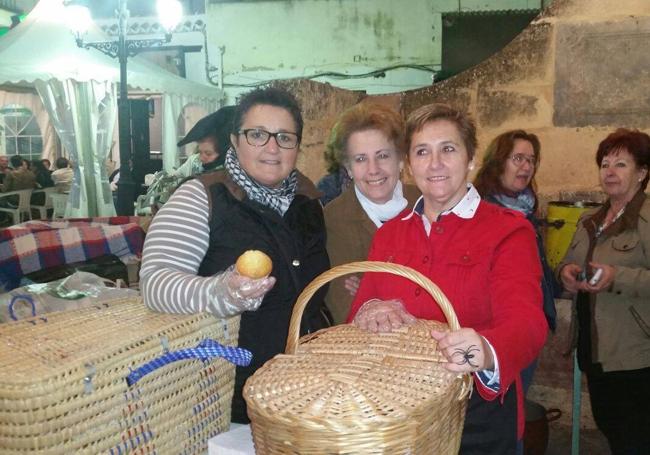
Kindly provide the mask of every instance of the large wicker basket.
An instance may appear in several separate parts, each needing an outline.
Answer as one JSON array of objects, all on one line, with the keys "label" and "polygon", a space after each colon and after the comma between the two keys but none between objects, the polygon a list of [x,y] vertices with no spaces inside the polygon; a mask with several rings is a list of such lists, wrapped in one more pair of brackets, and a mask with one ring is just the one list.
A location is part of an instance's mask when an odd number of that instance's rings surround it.
[{"label": "large wicker basket", "polygon": [[[183,454],[206,453],[207,439],[229,428],[235,366],[222,358],[180,361],[167,364],[147,374],[142,372],[142,365],[181,353],[188,354],[189,348],[213,340],[223,345],[237,345],[239,318],[220,320],[206,314],[183,316],[149,312],[140,299],[98,304],[94,307],[45,315],[41,317],[0,325],[0,445],[2,454],[91,454],[104,453],[119,454],[134,453]],[[207,350],[193,349],[204,354]]]},{"label": "large wicker basket", "polygon": [[452,330],[460,327],[449,300],[429,279],[408,267],[378,262],[357,262],[333,268],[316,278],[299,297],[292,316],[286,352],[270,360],[247,381],[244,390],[257,454],[441,454],[454,454],[458,452],[468,394],[471,389],[471,376],[450,373],[442,367],[443,358],[430,334],[431,328],[446,329],[448,325],[438,322],[421,320],[412,325],[387,334],[372,334],[347,324],[322,330],[298,340],[299,326],[304,308],[317,289],[329,281],[347,273],[362,272],[387,272],[410,279],[429,292],[440,305]]}]

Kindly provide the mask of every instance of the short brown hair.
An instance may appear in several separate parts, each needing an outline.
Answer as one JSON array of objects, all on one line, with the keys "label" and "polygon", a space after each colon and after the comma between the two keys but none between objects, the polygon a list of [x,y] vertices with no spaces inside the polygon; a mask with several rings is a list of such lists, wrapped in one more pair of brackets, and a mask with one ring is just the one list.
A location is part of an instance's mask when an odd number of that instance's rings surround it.
[{"label": "short brown hair", "polygon": [[635,129],[620,128],[607,136],[599,145],[596,155],[596,161],[599,167],[600,167],[605,156],[623,150],[627,150],[633,158],[638,168],[645,168],[649,170],[645,177],[641,183],[641,189],[645,191],[650,177],[650,136]]},{"label": "short brown hair", "polygon": [[406,135],[407,149],[411,147],[412,136],[417,132],[421,131],[427,123],[434,122],[440,120],[445,120],[455,124],[460,134],[468,154],[469,161],[473,160],[477,146],[476,128],[474,123],[469,115],[446,104],[433,103],[419,108],[412,112],[408,117],[406,123]]},{"label": "short brown hair", "polygon": [[473,183],[479,193],[483,197],[503,193],[505,189],[502,184],[501,177],[505,171],[506,164],[514,147],[515,140],[519,139],[529,142],[533,148],[535,159],[535,166],[529,187],[535,192],[535,186],[534,177],[537,170],[540,159],[541,146],[538,138],[535,134],[529,133],[523,130],[512,130],[503,133],[494,138],[487,148],[484,156],[482,165],[477,174]]},{"label": "short brown hair", "polygon": [[369,103],[360,103],[348,109],[341,114],[331,131],[326,148],[325,156],[330,172],[335,164],[331,161],[335,160],[338,164],[343,165],[348,162],[347,149],[347,143],[352,134],[362,131],[375,130],[381,131],[395,146],[400,158],[404,155],[406,150],[404,136],[404,121],[398,112],[384,105]]}]

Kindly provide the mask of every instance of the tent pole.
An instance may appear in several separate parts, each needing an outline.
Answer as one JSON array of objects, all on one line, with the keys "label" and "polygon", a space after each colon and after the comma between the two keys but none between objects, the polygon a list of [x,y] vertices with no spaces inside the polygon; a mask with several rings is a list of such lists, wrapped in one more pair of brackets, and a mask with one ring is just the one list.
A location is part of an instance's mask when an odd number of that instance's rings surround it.
[{"label": "tent pole", "polygon": [[[117,42],[113,41],[95,42],[84,42],[83,37],[84,32],[78,29],[76,33],[76,41],[78,46],[84,48],[93,48],[113,58],[118,57],[120,70],[118,109],[118,122],[120,165],[119,179],[117,183],[117,196],[116,211],[118,215],[134,215],[134,204],[137,192],[137,183],[133,179],[133,160],[134,152],[132,136],[131,107],[128,97],[127,68],[127,60],[129,56],[133,56],[142,51],[160,47],[171,40],[171,32],[176,25],[165,24],[166,31],[164,39],[127,40],[127,22],[129,15],[127,7],[127,0],[117,0],[118,4],[117,14],[119,38]],[[68,0],[68,6],[75,6],[73,0]],[[176,13],[180,14],[181,10],[179,5]]]},{"label": "tent pole", "polygon": [[120,86],[118,104],[119,152],[120,156],[120,174],[117,186],[117,202],[116,211],[118,215],[133,215],[134,211],[135,191],[135,183],[132,178],[133,153],[132,152],[131,119],[127,87],[127,64],[128,52],[126,42],[126,23],[128,15],[127,0],[119,0],[119,7],[118,26],[119,32],[118,49],[118,56],[120,67]]}]

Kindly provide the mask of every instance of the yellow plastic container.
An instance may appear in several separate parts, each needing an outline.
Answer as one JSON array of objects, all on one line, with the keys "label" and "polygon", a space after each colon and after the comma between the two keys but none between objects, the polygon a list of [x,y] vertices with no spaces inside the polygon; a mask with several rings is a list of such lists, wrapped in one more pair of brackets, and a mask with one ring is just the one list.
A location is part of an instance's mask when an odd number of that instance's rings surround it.
[{"label": "yellow plastic container", "polygon": [[587,210],[600,206],[600,204],[591,202],[575,202],[577,203],[558,201],[549,202],[547,217],[548,224],[546,232],[546,254],[549,265],[554,268],[560,263],[566,253],[577,227],[577,223],[582,213]]}]

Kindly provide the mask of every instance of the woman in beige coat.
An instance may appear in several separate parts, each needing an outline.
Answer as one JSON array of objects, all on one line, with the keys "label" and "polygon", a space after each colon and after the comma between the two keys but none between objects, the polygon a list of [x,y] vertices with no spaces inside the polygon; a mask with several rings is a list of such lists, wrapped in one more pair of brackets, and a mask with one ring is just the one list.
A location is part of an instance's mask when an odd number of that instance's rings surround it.
[{"label": "woman in beige coat", "polygon": [[[324,208],[327,233],[327,249],[332,266],[366,259],[372,237],[381,224],[396,216],[408,206],[412,206],[419,195],[417,188],[411,185],[403,185],[400,180],[405,149],[403,120],[397,112],[385,106],[367,103],[363,103],[350,108],[341,115],[331,133],[328,146],[338,160],[346,169],[353,182],[351,186]],[[357,275],[331,281],[326,303],[336,324],[344,323],[359,282]]]},{"label": "woman in beige coat", "polygon": [[609,200],[599,209],[586,213],[581,219],[567,254],[557,270],[564,288],[576,297],[572,325],[580,369],[586,373],[595,423],[607,438],[613,454],[650,454],[650,200],[644,192],[649,181],[650,153],[650,136],[638,131],[619,129],[607,137],[599,146],[596,157],[602,187]]}]

